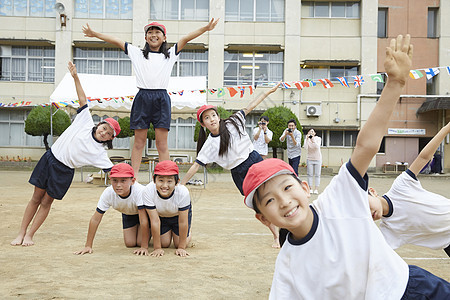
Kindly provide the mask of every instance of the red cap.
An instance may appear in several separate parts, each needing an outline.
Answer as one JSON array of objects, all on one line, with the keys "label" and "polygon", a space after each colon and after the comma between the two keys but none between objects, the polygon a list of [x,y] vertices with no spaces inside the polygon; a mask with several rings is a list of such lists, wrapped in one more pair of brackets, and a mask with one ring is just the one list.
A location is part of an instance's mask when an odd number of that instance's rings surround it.
[{"label": "red cap", "polygon": [[115,119],[111,118],[106,118],[104,121],[108,123],[110,125],[114,132],[114,136],[112,137],[116,137],[121,131],[121,128],[119,124]]},{"label": "red cap", "polygon": [[164,34],[165,36],[166,34],[166,30],[165,26],[157,22],[153,22],[149,24],[144,27],[144,32],[147,33],[148,29],[151,27],[156,27],[160,29]]},{"label": "red cap", "polygon": [[154,171],[154,175],[163,175],[161,176],[168,175],[177,175],[179,174],[179,170],[177,164],[174,162],[170,160],[166,160],[158,163],[155,167]]},{"label": "red cap", "polygon": [[132,167],[129,164],[125,163],[119,163],[115,165],[114,165],[111,170],[109,176],[110,177],[130,177],[134,178],[134,171]]},{"label": "red cap", "polygon": [[204,105],[200,107],[197,112],[197,118],[198,122],[202,123],[201,118],[202,113],[207,110],[212,109],[216,110],[217,112],[217,108],[215,106],[211,105]]},{"label": "red cap", "polygon": [[295,174],[293,168],[287,163],[279,159],[274,158],[270,158],[257,163],[252,165],[249,169],[247,174],[243,182],[243,191],[245,196],[244,201],[245,205],[253,209],[253,199],[255,191],[264,183],[274,177],[279,175],[286,174]]}]

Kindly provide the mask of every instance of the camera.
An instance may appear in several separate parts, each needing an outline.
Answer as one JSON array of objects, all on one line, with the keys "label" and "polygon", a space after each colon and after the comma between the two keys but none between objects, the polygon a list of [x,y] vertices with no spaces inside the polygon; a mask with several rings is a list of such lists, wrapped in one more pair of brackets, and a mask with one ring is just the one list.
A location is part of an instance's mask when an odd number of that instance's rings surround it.
[{"label": "camera", "polygon": [[292,129],[288,128],[287,132],[288,130],[288,132],[292,132]]},{"label": "camera", "polygon": [[260,122],[257,124],[262,125],[266,125],[266,122]]},{"label": "camera", "polygon": [[311,135],[309,135],[309,138],[312,139],[314,137]]}]

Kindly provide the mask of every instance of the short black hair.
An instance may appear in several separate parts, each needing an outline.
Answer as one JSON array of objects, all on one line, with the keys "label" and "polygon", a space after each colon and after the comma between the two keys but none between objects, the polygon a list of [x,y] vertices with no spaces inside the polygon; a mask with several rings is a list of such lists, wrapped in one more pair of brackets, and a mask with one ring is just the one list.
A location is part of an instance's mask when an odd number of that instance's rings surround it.
[{"label": "short black hair", "polygon": [[288,120],[287,124],[292,123],[296,124],[294,125],[297,126],[297,123],[295,119],[293,118],[289,120]]},{"label": "short black hair", "polygon": [[262,119],[268,122],[269,122],[269,117],[267,116],[262,116],[261,115],[260,120]]},{"label": "short black hair", "polygon": [[[179,179],[179,175],[177,174],[171,176],[174,176],[175,182],[178,183]],[[153,178],[154,183],[156,180],[156,176],[169,176],[167,175],[161,175],[155,174],[154,173]]]}]

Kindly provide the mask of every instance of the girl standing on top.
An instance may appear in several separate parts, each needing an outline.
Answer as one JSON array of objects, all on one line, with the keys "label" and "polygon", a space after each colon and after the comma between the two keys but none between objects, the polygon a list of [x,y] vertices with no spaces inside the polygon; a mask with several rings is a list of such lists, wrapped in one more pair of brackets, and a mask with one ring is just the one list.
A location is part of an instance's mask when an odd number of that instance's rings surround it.
[{"label": "girl standing on top", "polygon": [[151,122],[155,129],[155,139],[160,161],[166,160],[170,160],[167,141],[171,117],[171,103],[170,98],[166,91],[173,66],[177,59],[180,52],[188,42],[206,32],[214,29],[219,20],[212,18],[210,22],[205,26],[194,31],[181,38],[173,47],[168,48],[166,38],[166,30],[165,26],[157,22],[152,22],[144,27],[146,45],[142,50],[116,37],[96,32],[87,24],[82,29],[85,36],[98,38],[104,41],[117,46],[121,49],[128,55],[132,62],[136,76],[136,83],[139,90],[133,101],[130,119],[130,128],[135,130],[135,139],[130,160],[137,178],[142,157],[142,152],[145,146],[149,126]]},{"label": "girl standing on top", "polygon": [[[45,220],[49,212],[54,199],[61,200],[69,188],[74,176],[74,168],[90,165],[103,169],[106,173],[110,171],[113,165],[109,159],[106,148],[112,149],[112,139],[120,133],[121,129],[119,123],[110,117],[95,126],[89,111],[85,94],[83,90],[74,63],[68,62],[68,68],[74,80],[80,106],[74,121],[63,133],[52,146],[41,158],[33,171],[29,181],[35,187],[33,195],[25,210],[18,236],[12,241],[10,245],[34,246],[33,236]],[[33,223],[27,233],[27,229],[33,218]]]},{"label": "girl standing on top", "polygon": [[[242,184],[245,177],[250,166],[262,160],[261,155],[255,150],[252,142],[245,129],[245,117],[260,103],[268,96],[277,90],[279,83],[248,104],[246,108],[237,112],[224,120],[219,117],[216,107],[211,105],[203,105],[197,112],[197,119],[203,127],[206,127],[211,133],[207,138],[204,128],[200,129],[197,145],[197,157],[194,163],[181,181],[181,185],[185,185],[193,176],[198,171],[199,167],[214,162],[226,169],[231,170],[232,177],[236,186],[243,196]],[[279,248],[278,233],[275,226],[269,227],[274,237],[273,248]]]}]

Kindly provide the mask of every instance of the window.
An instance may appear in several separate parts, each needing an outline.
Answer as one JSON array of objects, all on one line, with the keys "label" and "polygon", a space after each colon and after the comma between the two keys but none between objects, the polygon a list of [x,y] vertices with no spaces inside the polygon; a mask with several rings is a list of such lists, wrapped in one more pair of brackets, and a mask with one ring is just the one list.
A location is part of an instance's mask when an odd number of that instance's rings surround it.
[{"label": "window", "polygon": [[436,8],[428,8],[428,12],[427,37],[430,38],[436,38],[437,36],[437,17],[438,9]]},{"label": "window", "polygon": [[150,18],[153,20],[190,20],[209,21],[209,0],[150,0]]},{"label": "window", "polygon": [[208,50],[183,50],[180,55],[172,70],[171,76],[181,77],[186,76],[208,76]]},{"label": "window", "polygon": [[319,1],[315,2],[311,1],[302,1],[302,17],[309,18],[360,18],[359,2],[327,2]]},{"label": "window", "polygon": [[382,77],[384,82],[377,82],[377,94],[380,95],[381,95],[381,93],[386,83],[387,79],[387,77],[385,73],[381,74]]},{"label": "window", "polygon": [[438,94],[435,92],[437,91],[436,86],[436,75],[429,80],[427,78],[426,85],[426,94],[429,95],[434,95]]},{"label": "window", "polygon": [[330,130],[329,133],[329,146],[332,147],[355,147],[358,133],[358,131],[338,131]]},{"label": "window", "polygon": [[232,86],[239,85],[250,85],[254,86],[270,82],[276,82],[282,80],[283,72],[283,52],[278,52],[272,51],[268,52],[252,51],[245,52],[239,51],[225,51],[224,60],[224,85]]},{"label": "window", "polygon": [[324,78],[328,78],[332,81],[337,81],[336,77],[341,77],[352,78],[350,77],[358,75],[358,66],[317,66],[301,65],[300,74],[300,79],[303,80],[309,79],[310,80],[316,80]]},{"label": "window", "polygon": [[284,22],[284,12],[285,0],[227,0],[225,4],[225,21],[245,21],[252,22],[256,21],[269,22]]},{"label": "window", "polygon": [[115,75],[130,76],[132,73],[131,61],[128,57],[122,50],[114,48],[74,48],[74,62],[77,66],[78,73],[80,73],[110,75]]},{"label": "window", "polygon": [[195,125],[197,120],[193,118],[184,119],[180,118],[175,119],[177,120],[171,120],[170,130],[168,137],[168,145],[170,149],[190,149],[188,150],[196,149],[196,142],[194,142]]},{"label": "window", "polygon": [[55,17],[56,13],[54,8],[56,1],[54,0],[0,0],[0,16],[23,16],[46,17]]},{"label": "window", "polygon": [[32,136],[25,133],[25,120],[30,110],[25,110],[18,108],[12,109],[0,109],[0,146],[23,146],[44,147],[43,138],[42,136]]},{"label": "window", "polygon": [[388,8],[379,8],[378,11],[378,38],[386,38],[387,36],[388,10]]},{"label": "window", "polygon": [[53,47],[28,46],[0,46],[0,59],[1,69],[0,80],[7,81],[25,81],[48,82],[54,82],[55,50]]},{"label": "window", "polygon": [[75,18],[87,18],[110,19],[132,19],[133,15],[133,0],[75,0]]}]

